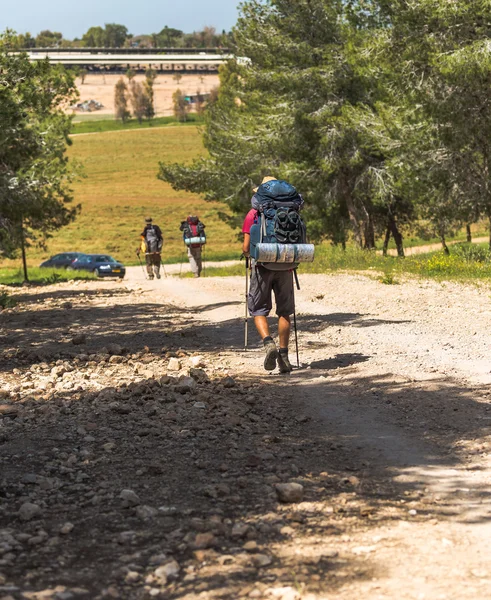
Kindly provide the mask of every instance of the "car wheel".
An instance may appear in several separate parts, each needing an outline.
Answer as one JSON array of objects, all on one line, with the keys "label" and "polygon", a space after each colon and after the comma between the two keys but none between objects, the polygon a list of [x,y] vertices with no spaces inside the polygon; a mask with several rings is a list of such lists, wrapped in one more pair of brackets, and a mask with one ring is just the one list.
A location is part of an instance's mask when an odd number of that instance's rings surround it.
[{"label": "car wheel", "polygon": [[98,268],[95,268],[92,272],[98,277],[102,276],[101,275],[100,272]]},{"label": "car wheel", "polygon": [[69,271],[73,271],[74,269],[73,267],[69,265],[69,266],[66,267],[66,270]]}]

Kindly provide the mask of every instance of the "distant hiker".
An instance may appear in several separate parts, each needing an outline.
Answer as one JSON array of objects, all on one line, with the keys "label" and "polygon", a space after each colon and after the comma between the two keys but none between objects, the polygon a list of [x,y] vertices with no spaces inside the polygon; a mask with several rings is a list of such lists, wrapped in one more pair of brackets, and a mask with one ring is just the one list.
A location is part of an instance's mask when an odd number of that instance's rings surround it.
[{"label": "distant hiker", "polygon": [[151,217],[147,217],[145,220],[145,227],[141,235],[141,246],[137,252],[138,256],[141,251],[145,253],[146,265],[149,280],[154,280],[154,274],[157,279],[160,279],[161,253],[163,245],[163,237],[160,228],[156,225],[154,225]]},{"label": "distant hiker", "polygon": [[203,247],[206,243],[205,225],[199,220],[198,216],[189,215],[186,220],[181,222],[180,229],[183,233],[183,240],[186,245],[189,262],[190,262],[191,270],[196,278],[200,277],[202,269],[202,251]]},{"label": "distant hiker", "polygon": [[[306,242],[306,229],[299,213],[303,205],[303,199],[294,187],[286,182],[269,176],[264,178],[260,186],[254,189],[254,195],[251,201],[252,208],[245,218],[242,231],[244,235],[243,248],[244,255],[251,258],[251,278],[247,301],[249,312],[263,341],[266,353],[264,361],[264,368],[269,371],[274,370],[277,363],[281,373],[289,373],[292,369],[288,354],[291,323],[291,315],[295,313],[294,294],[294,271],[300,262],[309,262],[313,260],[314,247]],[[272,295],[274,291],[278,321],[279,350],[270,334],[267,317],[272,309]]]}]

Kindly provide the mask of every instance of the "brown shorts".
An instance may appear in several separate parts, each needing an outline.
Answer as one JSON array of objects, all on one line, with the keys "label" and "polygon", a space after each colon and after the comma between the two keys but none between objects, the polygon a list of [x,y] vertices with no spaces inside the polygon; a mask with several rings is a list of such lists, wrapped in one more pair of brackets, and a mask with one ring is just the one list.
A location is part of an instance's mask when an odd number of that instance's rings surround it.
[{"label": "brown shorts", "polygon": [[268,316],[272,308],[272,292],[274,293],[276,305],[276,314],[279,316],[290,316],[294,311],[293,274],[292,270],[284,271],[276,271],[270,270],[262,266],[257,266],[252,269],[248,299],[248,307],[251,316]]}]

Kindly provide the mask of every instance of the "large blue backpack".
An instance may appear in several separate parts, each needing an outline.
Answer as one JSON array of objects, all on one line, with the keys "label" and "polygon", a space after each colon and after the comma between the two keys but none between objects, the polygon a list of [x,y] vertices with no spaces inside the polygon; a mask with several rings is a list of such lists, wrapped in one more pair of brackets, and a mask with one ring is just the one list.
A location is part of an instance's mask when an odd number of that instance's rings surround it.
[{"label": "large blue backpack", "polygon": [[314,246],[306,243],[306,226],[300,215],[300,210],[303,204],[303,200],[295,187],[283,180],[272,180],[264,183],[259,186],[252,200],[252,205],[258,212],[258,221],[252,225],[250,232],[250,255],[258,263],[272,270],[289,270],[297,267],[299,262],[312,262],[314,257]]}]

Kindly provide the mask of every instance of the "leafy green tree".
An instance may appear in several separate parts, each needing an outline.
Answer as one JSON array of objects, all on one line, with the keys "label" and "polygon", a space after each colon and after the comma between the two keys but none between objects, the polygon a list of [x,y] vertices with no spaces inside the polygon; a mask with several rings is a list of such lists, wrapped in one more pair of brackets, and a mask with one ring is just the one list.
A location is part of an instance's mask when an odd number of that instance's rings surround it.
[{"label": "leafy green tree", "polygon": [[18,34],[17,39],[17,44],[19,48],[24,49],[30,49],[36,47],[36,39],[28,32],[24,34]]},{"label": "leafy green tree", "polygon": [[105,24],[105,47],[116,48],[122,48],[125,44],[126,40],[132,36],[128,33],[128,29],[124,26],[119,24],[111,23],[109,24]]},{"label": "leafy green tree", "polygon": [[38,48],[50,48],[62,46],[61,45],[63,38],[62,34],[58,32],[53,32],[49,30],[42,30],[36,37],[35,41]]},{"label": "leafy green tree", "polygon": [[489,103],[489,83],[491,79],[491,59],[489,51],[489,7],[487,3],[465,0],[455,3],[442,0],[417,0],[409,4],[401,0],[390,2],[383,0],[380,4],[383,13],[390,23],[387,33],[387,49],[392,57],[398,57],[393,61],[394,79],[398,89],[404,93],[408,103],[421,108],[421,123],[430,123],[432,143],[423,156],[419,153],[428,192],[420,196],[422,208],[438,229],[441,236],[456,224],[472,222],[483,215],[491,223],[491,107]]},{"label": "leafy green tree", "polygon": [[234,31],[235,55],[242,58],[233,60],[220,70],[221,85],[217,101],[212,104],[208,112],[204,139],[210,158],[198,160],[190,166],[161,164],[160,177],[176,186],[205,193],[206,197],[226,201],[238,214],[245,211],[254,185],[265,173],[285,178],[301,189],[308,201],[307,216],[318,225],[310,230],[326,234],[343,243],[347,234],[326,228],[326,219],[334,220],[337,228],[346,224],[347,215],[359,244],[374,247],[375,227],[369,190],[379,176],[386,158],[377,145],[362,139],[358,132],[356,115],[350,107],[360,107],[365,113],[375,92],[371,79],[359,73],[356,50],[357,38],[348,24],[345,4],[339,0],[271,0],[267,2],[252,0],[242,5],[242,14]]},{"label": "leafy green tree", "polygon": [[178,47],[182,46],[182,40],[184,35],[183,31],[166,26],[158,33],[152,35],[154,47],[159,47],[163,48],[168,47]]},{"label": "leafy green tree", "polygon": [[2,117],[2,126],[0,130],[0,249],[5,256],[13,256],[23,243],[44,242],[51,232],[67,224],[75,218],[78,208],[69,206],[72,199],[69,187],[72,172],[65,153],[69,140],[72,119],[63,112],[62,108],[75,102],[77,95],[72,74],[57,66],[51,66],[47,60],[31,63],[25,53],[12,54],[16,41],[10,33],[0,34],[0,68],[3,84],[0,88],[0,113]]},{"label": "leafy green tree", "polygon": [[99,26],[90,27],[88,31],[82,36],[82,43],[87,47],[106,47],[106,41],[105,32],[103,28]]},{"label": "leafy green tree", "polygon": [[126,40],[132,37],[125,26],[113,23],[109,23],[103,28],[99,26],[90,28],[82,37],[82,41],[85,46],[90,47],[119,48],[124,47]]}]

